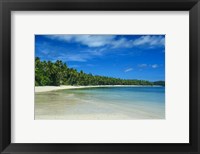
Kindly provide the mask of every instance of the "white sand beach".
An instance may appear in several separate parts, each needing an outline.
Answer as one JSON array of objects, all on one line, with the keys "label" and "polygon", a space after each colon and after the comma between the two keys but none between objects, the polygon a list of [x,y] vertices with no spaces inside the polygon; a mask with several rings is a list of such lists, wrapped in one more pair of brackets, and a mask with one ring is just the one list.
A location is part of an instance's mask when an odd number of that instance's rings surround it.
[{"label": "white sand beach", "polygon": [[[92,85],[88,86],[76,86],[66,85],[62,85],[60,86],[37,86],[35,87],[35,91],[36,93],[45,92],[60,90],[69,89],[77,89],[86,88],[90,88],[105,87],[151,87],[147,85],[144,86],[140,85],[102,85],[90,86]],[[153,86],[156,87],[161,87],[159,86]]]},{"label": "white sand beach", "polygon": [[67,86],[63,85],[61,86],[37,86],[35,87],[35,91],[36,93],[43,92],[53,91],[58,90],[70,89],[83,88],[87,86]]}]

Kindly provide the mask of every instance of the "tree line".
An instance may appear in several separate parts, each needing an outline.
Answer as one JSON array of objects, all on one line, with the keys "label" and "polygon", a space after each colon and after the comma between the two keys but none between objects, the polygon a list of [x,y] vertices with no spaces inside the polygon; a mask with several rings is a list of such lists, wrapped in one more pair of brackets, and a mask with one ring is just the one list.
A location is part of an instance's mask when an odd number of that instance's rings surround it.
[{"label": "tree line", "polygon": [[39,57],[35,57],[35,86],[45,86],[49,85],[50,86],[71,85],[78,85],[82,86],[91,85],[160,85],[164,86],[166,82],[162,81],[152,82],[144,80],[140,80],[124,79],[109,77],[89,74],[85,73],[81,70],[80,72],[75,69],[72,68],[68,68],[67,64],[62,62],[63,61],[57,60],[56,62],[46,61],[41,61]]}]

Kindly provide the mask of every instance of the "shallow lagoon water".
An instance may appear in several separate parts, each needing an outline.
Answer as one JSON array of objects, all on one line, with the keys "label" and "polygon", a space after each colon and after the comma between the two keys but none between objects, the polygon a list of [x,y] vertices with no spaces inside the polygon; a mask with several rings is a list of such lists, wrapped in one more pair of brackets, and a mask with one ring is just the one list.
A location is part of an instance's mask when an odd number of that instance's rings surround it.
[{"label": "shallow lagoon water", "polygon": [[97,88],[71,89],[65,90],[61,90],[48,92],[38,93],[35,94],[35,120],[57,120],[68,120],[104,120],[143,119],[165,119],[165,87],[104,87],[99,87]]}]

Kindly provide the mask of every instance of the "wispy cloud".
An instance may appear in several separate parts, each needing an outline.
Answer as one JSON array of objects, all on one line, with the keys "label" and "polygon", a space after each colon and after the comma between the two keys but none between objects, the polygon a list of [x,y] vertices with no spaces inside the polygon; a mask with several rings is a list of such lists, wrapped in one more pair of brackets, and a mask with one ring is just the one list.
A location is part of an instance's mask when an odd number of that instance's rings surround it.
[{"label": "wispy cloud", "polygon": [[152,47],[153,46],[164,46],[165,44],[165,37],[158,35],[159,36],[152,35],[154,36],[146,35],[144,36],[142,36],[137,39],[133,41],[133,45],[138,46],[144,45],[148,45]]},{"label": "wispy cloud", "polygon": [[116,35],[46,35],[46,37],[50,39],[63,41],[68,42],[74,42],[79,43],[83,45],[85,45],[89,47],[98,47],[109,46],[112,48],[130,48],[135,46],[136,47],[140,46],[139,47],[143,46],[147,47],[164,46],[165,44],[165,37],[160,35],[143,35],[135,39],[128,39],[124,37],[120,37],[119,39]]},{"label": "wispy cloud", "polygon": [[128,48],[133,47],[132,40],[128,40],[125,38],[121,38],[117,40],[113,40],[111,43],[112,48],[119,48],[123,47],[124,48]]},{"label": "wispy cloud", "polygon": [[112,35],[49,35],[45,36],[51,39],[55,39],[68,42],[75,42],[80,43],[89,47],[99,47],[104,46],[109,44],[113,41],[116,36]]},{"label": "wispy cloud", "polygon": [[81,62],[85,62],[89,59],[91,58],[87,55],[79,54],[67,54],[65,55],[64,55],[60,57],[58,57],[58,59],[62,59],[64,61],[74,61]]},{"label": "wispy cloud", "polygon": [[150,66],[153,68],[158,68],[160,66],[158,64],[154,64]]},{"label": "wispy cloud", "polygon": [[151,48],[156,47],[160,47],[165,45],[165,37],[164,37],[160,35],[146,35],[142,36],[138,37],[140,38],[129,40],[125,38],[123,38],[116,40],[112,41],[112,44],[111,44],[113,48],[124,47],[124,48],[139,47]]},{"label": "wispy cloud", "polygon": [[103,48],[94,49],[90,49],[81,51],[81,53],[87,53],[94,56],[102,56],[105,52],[107,49],[108,48],[101,47]]},{"label": "wispy cloud", "polygon": [[141,68],[153,68],[154,69],[159,67],[159,65],[157,64],[138,64],[138,67]]},{"label": "wispy cloud", "polygon": [[146,64],[138,64],[138,67],[143,68],[149,66]]},{"label": "wispy cloud", "polygon": [[129,72],[133,70],[133,68],[128,68],[124,70],[125,73]]}]

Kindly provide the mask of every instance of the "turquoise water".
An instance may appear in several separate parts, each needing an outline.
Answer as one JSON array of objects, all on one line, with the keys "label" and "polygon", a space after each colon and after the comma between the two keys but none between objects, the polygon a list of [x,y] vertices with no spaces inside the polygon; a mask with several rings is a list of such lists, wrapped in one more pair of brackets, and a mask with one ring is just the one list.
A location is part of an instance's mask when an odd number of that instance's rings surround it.
[{"label": "turquoise water", "polygon": [[97,88],[88,88],[80,89],[62,90],[35,94],[35,119],[69,119],[76,120],[83,119],[87,120],[94,119],[106,120],[134,119],[165,119],[165,87],[104,87],[99,87]]}]

